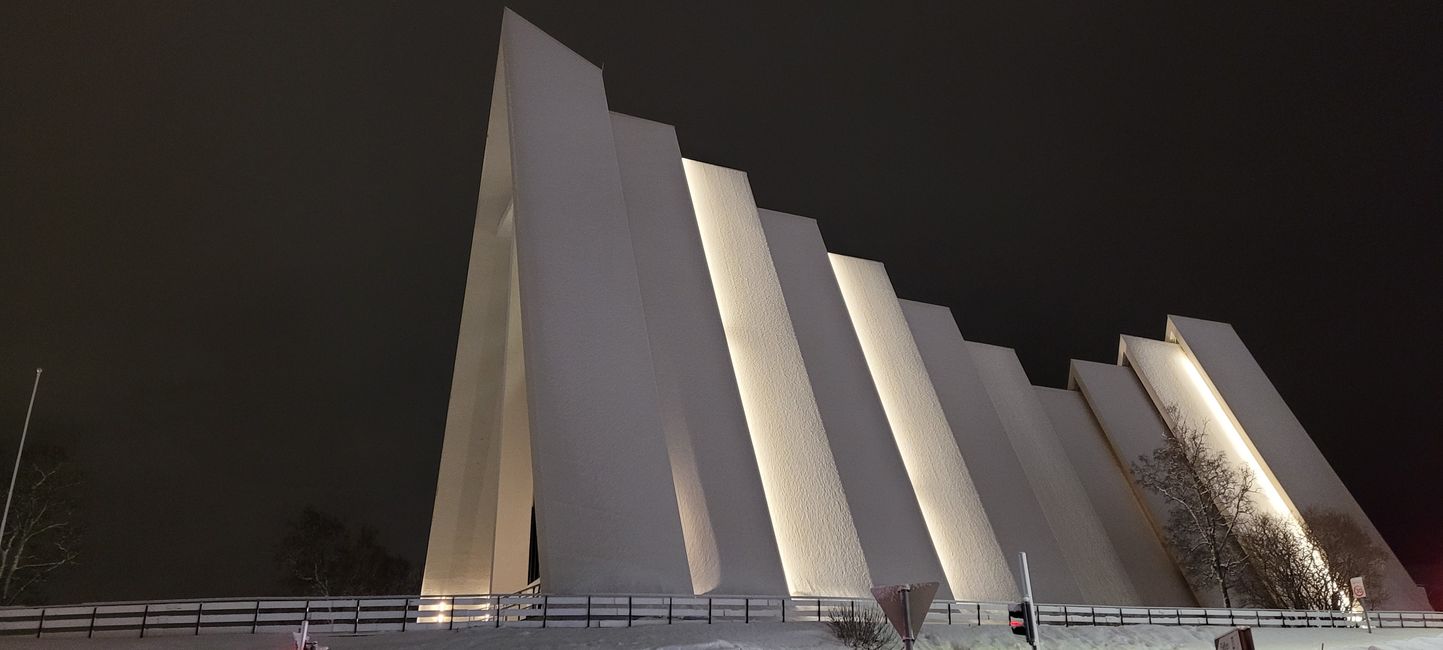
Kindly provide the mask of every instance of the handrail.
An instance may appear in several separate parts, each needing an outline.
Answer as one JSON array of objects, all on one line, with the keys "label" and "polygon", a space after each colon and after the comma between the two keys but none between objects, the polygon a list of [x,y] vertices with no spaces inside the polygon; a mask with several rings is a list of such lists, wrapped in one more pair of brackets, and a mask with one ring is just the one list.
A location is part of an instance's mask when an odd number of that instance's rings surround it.
[{"label": "handrail", "polygon": [[[498,627],[612,627],[655,624],[789,622],[819,622],[835,607],[875,607],[873,600],[847,597],[714,595],[682,596],[659,594],[538,594],[539,586],[530,585],[518,593],[432,596],[403,595],[317,598],[289,597],[88,603],[39,607],[0,607],[0,635],[62,636],[158,636],[182,634],[290,632],[307,620],[313,631],[352,633]],[[1235,625],[1325,628],[1389,627],[1443,628],[1443,613],[1395,611],[1360,613],[1302,610],[1038,604],[1042,624],[1075,626],[1160,625]],[[930,607],[927,621],[935,625],[1007,625],[1007,603],[941,600]]]}]

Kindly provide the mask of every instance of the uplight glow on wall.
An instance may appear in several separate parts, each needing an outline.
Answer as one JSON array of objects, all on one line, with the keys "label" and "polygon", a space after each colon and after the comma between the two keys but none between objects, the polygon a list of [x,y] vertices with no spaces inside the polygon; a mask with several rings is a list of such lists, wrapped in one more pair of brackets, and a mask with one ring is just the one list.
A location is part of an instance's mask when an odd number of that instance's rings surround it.
[{"label": "uplight glow on wall", "polygon": [[849,313],[931,537],[955,598],[985,598],[1016,592],[1012,577],[935,391],[883,265],[876,262],[832,254],[830,260]]},{"label": "uplight glow on wall", "polygon": [[[1201,370],[1179,344],[1123,336],[1124,352],[1161,411],[1165,411],[1168,406],[1176,406],[1186,424],[1200,428],[1234,463],[1252,476],[1260,494],[1255,503],[1266,512],[1283,518],[1303,544],[1311,548],[1314,561],[1321,562],[1321,553],[1303,536],[1300,518],[1282,489],[1272,477],[1248,442],[1245,433],[1238,428],[1230,412],[1206,380]],[[1181,422],[1170,422],[1169,426],[1176,428]]]},{"label": "uplight glow on wall", "polygon": [[753,445],[789,591],[794,595],[860,596],[869,593],[870,577],[811,386],[745,173],[684,159],[683,164]]}]

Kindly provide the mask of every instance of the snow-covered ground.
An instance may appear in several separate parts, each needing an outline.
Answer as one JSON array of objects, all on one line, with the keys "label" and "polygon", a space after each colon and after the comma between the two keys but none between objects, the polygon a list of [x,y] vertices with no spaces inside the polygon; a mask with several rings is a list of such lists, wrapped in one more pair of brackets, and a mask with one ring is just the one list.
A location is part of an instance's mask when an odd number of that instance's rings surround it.
[{"label": "snow-covered ground", "polygon": [[[814,650],[842,648],[820,624],[792,623],[677,625],[606,629],[474,629],[449,632],[414,632],[365,635],[318,635],[317,640],[335,650],[376,650],[406,648],[421,650],[459,650],[475,648],[573,649],[592,648],[627,650],[666,648],[681,650]],[[1044,649],[1212,649],[1213,639],[1227,628],[1178,627],[1141,625],[1122,627],[1043,627]],[[1443,650],[1443,630],[1403,629],[1376,630],[1372,636],[1361,630],[1296,629],[1258,629],[1253,631],[1258,650]],[[287,650],[292,643],[288,635],[222,635],[153,637],[145,639],[2,639],[0,648],[47,650],[175,650],[185,648],[209,650]],[[1025,649],[1025,643],[1002,627],[941,626],[925,629],[917,648],[933,650]]]}]

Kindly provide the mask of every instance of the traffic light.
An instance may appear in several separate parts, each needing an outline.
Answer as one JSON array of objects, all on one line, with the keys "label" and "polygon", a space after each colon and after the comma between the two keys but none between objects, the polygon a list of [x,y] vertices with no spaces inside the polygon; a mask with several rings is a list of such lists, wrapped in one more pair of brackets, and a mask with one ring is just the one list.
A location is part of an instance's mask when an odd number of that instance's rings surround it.
[{"label": "traffic light", "polygon": [[1037,624],[1034,606],[1029,600],[1008,606],[1010,630],[1015,635],[1024,636],[1029,644],[1036,648],[1037,638]]}]

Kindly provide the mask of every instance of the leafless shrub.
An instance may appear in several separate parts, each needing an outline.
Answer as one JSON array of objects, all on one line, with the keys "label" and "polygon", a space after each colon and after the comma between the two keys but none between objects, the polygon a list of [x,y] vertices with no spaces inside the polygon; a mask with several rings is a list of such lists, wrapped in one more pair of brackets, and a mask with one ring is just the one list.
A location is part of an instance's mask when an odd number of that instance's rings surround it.
[{"label": "leafless shrub", "polygon": [[832,635],[842,642],[846,647],[861,650],[880,650],[893,647],[895,635],[882,613],[877,608],[849,606],[847,607],[834,607],[829,610],[827,626]]}]

